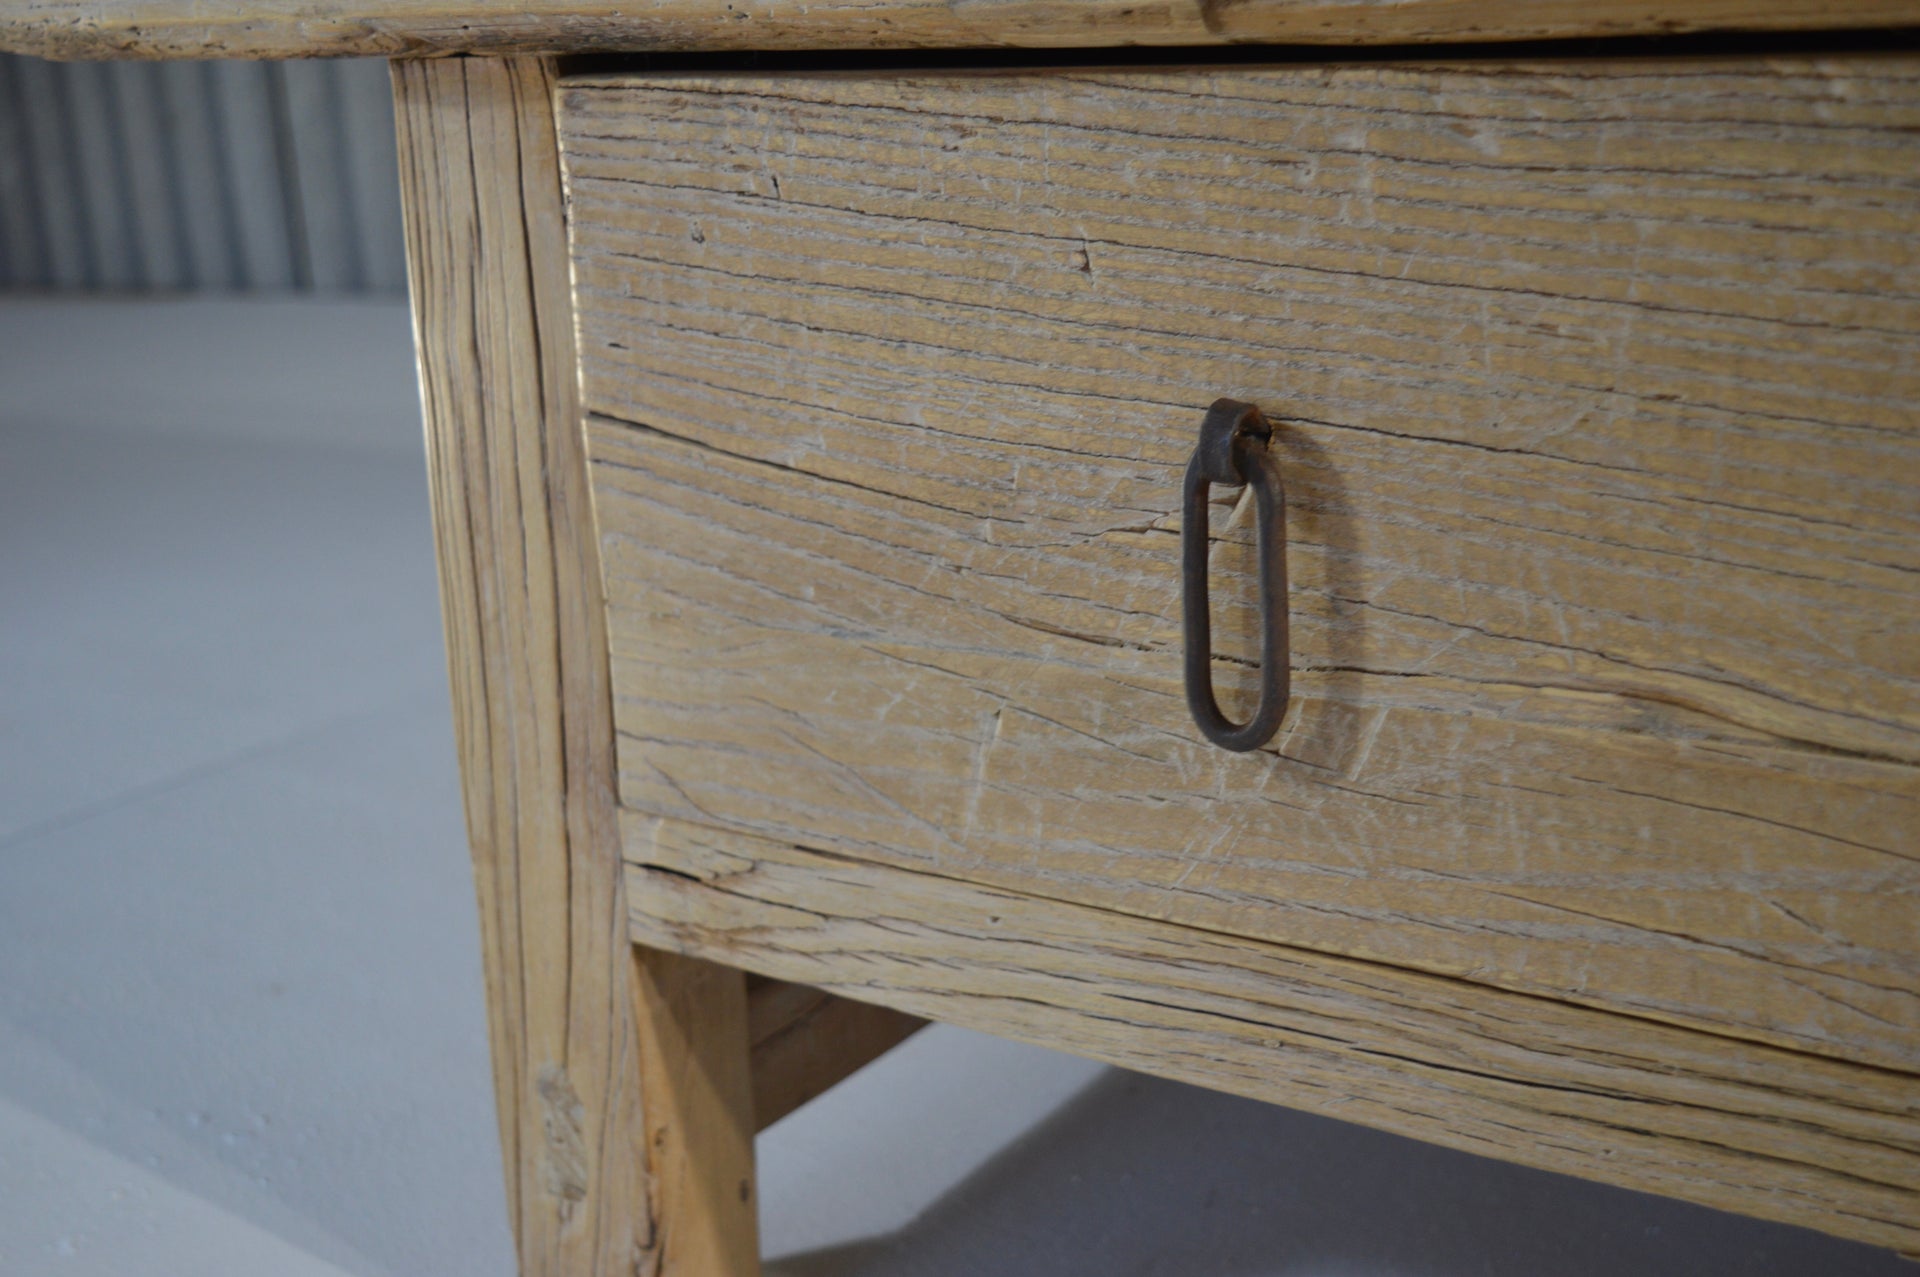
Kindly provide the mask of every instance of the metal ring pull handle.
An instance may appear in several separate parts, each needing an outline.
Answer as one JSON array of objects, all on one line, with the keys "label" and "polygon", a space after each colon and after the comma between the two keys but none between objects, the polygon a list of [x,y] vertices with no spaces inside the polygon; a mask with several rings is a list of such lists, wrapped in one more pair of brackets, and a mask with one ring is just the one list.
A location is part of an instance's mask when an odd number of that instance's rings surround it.
[{"label": "metal ring pull handle", "polygon": [[[1189,709],[1205,738],[1230,751],[1250,751],[1267,742],[1281,724],[1290,694],[1288,595],[1285,550],[1285,497],[1277,465],[1268,449],[1272,429],[1255,405],[1223,398],[1214,402],[1200,426],[1200,438],[1185,475],[1181,540],[1185,691]],[[1259,590],[1262,634],[1259,701],[1249,721],[1238,726],[1225,717],[1214,697],[1208,587],[1207,491],[1213,483],[1251,486],[1256,501]]]}]

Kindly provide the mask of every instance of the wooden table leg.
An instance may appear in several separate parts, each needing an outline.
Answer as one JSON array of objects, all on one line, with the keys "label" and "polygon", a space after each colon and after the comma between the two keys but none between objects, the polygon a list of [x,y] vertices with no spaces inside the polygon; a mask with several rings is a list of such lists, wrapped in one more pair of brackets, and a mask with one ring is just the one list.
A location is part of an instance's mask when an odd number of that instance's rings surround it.
[{"label": "wooden table leg", "polygon": [[758,1270],[746,1001],[741,973],[680,956],[629,948],[614,809],[613,730],[600,582],[583,453],[560,175],[553,123],[554,67],[546,60],[457,58],[394,63],[402,183],[454,712],[481,912],[496,1086],[510,1209],[524,1275],[744,1277]]}]

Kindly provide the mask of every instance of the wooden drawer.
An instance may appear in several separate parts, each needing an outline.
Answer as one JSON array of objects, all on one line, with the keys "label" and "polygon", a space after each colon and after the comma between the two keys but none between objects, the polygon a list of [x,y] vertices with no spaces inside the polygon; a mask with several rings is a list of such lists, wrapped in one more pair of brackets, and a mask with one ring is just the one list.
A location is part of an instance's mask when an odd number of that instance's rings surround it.
[{"label": "wooden drawer", "polygon": [[[1044,1038],[1072,981],[1138,1007],[1234,1019],[1196,970],[1232,966],[1240,993],[1323,979],[1297,998],[1373,1009],[1323,1077],[1298,1024],[1175,1061],[1081,1022],[1072,1044],[1112,1058],[1546,1164],[1777,1214],[1912,1249],[1920,1138],[1920,269],[1920,59],[1449,64],[864,76],[580,78],[559,91],[588,452],[608,604],[618,768],[636,937],[935,1014]],[[1287,483],[1294,704],[1268,748],[1235,756],[1201,741],[1181,699],[1177,555],[1181,477],[1205,405],[1224,394],[1263,405]],[[1522,1096],[1449,1098],[1459,1111],[1411,1118],[1403,1091],[1438,1069],[1624,1102],[1502,1137]],[[1225,687],[1252,688],[1248,522],[1228,492],[1214,515]],[[1653,1171],[1646,1131],[1694,1150]],[[951,976],[963,949],[998,975]],[[1390,1082],[1354,1070],[1401,1051]],[[1550,1149],[1581,1122],[1579,1154]]]}]

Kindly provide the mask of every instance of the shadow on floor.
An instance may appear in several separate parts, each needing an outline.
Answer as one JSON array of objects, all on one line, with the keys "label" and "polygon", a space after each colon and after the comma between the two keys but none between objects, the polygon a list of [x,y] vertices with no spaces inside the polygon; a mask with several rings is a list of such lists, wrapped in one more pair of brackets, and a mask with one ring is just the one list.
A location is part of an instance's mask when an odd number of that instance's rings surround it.
[{"label": "shadow on floor", "polygon": [[1886,1252],[1813,1233],[1461,1153],[1323,1118],[1114,1070],[895,1234],[780,1258],[767,1266],[766,1277],[973,1277],[989,1273],[1083,1277],[1468,1277],[1618,1277],[1699,1277],[1709,1274],[1915,1277],[1919,1269]]}]

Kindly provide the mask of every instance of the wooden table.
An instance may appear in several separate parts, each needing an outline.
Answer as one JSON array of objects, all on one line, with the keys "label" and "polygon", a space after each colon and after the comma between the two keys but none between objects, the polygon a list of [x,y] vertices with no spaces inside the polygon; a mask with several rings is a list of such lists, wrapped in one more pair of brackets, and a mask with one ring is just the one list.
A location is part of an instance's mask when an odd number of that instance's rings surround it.
[{"label": "wooden table", "polygon": [[[1915,2],[1504,0],[802,4],[666,0],[654,5],[277,2],[212,14],[182,0],[17,0],[0,19],[0,47],[55,57],[393,55],[413,290],[454,701],[479,892],[511,1213],[525,1273],[744,1274],[757,1268],[751,1135],[932,1017],[1530,1164],[1920,1252],[1920,69]],[[1292,701],[1270,743],[1232,754],[1201,739],[1181,698],[1181,479],[1203,410],[1220,395],[1261,405],[1284,486]],[[1215,501],[1209,555],[1223,696],[1244,705],[1256,680],[1253,503],[1233,489]],[[665,62],[590,53],[886,49],[902,52]],[[1537,42],[1683,33],[1681,42]]]}]

